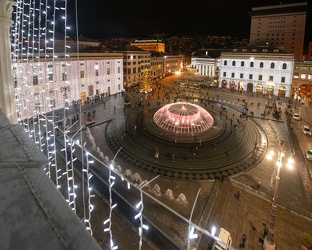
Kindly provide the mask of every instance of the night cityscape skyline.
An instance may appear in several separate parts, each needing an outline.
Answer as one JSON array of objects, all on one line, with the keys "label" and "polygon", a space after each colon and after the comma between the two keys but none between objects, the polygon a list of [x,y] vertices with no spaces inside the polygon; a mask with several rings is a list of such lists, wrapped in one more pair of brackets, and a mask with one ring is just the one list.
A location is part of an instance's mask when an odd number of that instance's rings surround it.
[{"label": "night cityscape skyline", "polygon": [[[88,1],[82,0],[77,3],[77,14],[79,17],[78,30],[79,34],[93,39],[123,37],[144,37],[153,34],[165,33],[175,35],[187,35],[191,36],[200,35],[230,36],[242,38],[248,38],[250,30],[250,18],[249,13],[253,7],[303,2],[299,0],[277,1],[254,1],[242,0],[233,2],[228,0],[203,2],[198,4],[181,4],[173,2],[159,2],[152,7],[148,6],[142,1],[117,3],[113,1],[106,2],[94,0]],[[68,16],[71,23],[75,23],[75,8],[73,2],[68,5],[69,12]],[[311,28],[307,19],[307,30]]]}]

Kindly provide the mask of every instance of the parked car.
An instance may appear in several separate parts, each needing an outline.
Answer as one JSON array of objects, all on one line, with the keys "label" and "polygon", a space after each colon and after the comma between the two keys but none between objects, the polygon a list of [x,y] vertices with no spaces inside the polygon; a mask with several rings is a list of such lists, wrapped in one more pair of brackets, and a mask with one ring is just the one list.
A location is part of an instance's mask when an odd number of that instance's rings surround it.
[{"label": "parked car", "polygon": [[294,113],[293,115],[293,119],[296,120],[300,120],[300,117],[298,113]]},{"label": "parked car", "polygon": [[218,235],[215,235],[221,240],[217,240],[214,244],[212,250],[228,250],[232,243],[232,239],[230,233],[226,230],[224,228],[220,228],[218,232]]},{"label": "parked car", "polygon": [[306,156],[308,160],[312,160],[312,148],[307,148],[306,152]]},{"label": "parked car", "polygon": [[308,127],[310,126],[304,125],[303,124],[302,129],[304,134],[307,135],[311,136],[311,129]]}]

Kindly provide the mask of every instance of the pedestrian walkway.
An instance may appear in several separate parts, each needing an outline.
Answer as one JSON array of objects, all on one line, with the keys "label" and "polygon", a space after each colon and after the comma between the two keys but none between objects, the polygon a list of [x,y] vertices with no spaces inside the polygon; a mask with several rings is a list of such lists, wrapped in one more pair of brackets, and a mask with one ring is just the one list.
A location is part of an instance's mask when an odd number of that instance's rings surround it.
[{"label": "pedestrian walkway", "polygon": [[[221,185],[214,203],[212,207],[206,227],[210,231],[213,225],[217,228],[223,227],[230,232],[233,242],[232,246],[236,249],[241,249],[240,245],[243,234],[247,237],[245,248],[249,250],[253,249],[257,250],[261,250],[264,231],[265,227],[269,225],[269,219],[271,208],[271,202],[264,198],[261,191],[250,189],[245,189],[238,183],[229,179],[225,179]],[[312,233],[312,224],[311,219],[299,215],[288,210],[283,207],[277,206],[275,242],[276,240],[277,249],[289,250],[296,249],[301,249],[302,245],[302,240],[300,235],[304,232]],[[198,249],[206,249],[212,243],[204,237],[198,246]],[[240,198],[236,195],[239,190]]]}]

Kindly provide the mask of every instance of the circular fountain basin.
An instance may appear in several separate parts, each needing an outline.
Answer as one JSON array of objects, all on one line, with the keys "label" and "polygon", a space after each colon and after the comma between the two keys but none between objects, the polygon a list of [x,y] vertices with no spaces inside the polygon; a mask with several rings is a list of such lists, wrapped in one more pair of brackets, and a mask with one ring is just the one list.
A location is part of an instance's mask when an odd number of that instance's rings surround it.
[{"label": "circular fountain basin", "polygon": [[159,109],[154,115],[153,118],[154,123],[160,128],[170,133],[175,133],[189,135],[197,134],[202,133],[208,130],[213,126],[214,122],[213,118],[208,111],[198,105],[190,103],[184,102],[178,102],[176,103],[168,104]]}]

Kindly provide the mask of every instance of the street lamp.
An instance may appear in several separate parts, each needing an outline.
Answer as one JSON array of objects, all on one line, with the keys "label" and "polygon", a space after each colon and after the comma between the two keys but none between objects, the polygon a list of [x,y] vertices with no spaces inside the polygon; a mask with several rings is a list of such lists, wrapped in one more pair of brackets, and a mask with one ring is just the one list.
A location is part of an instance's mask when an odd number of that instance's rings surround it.
[{"label": "street lamp", "polygon": [[[273,158],[274,152],[274,150],[278,152],[276,165],[277,165],[276,171],[275,182],[274,195],[271,208],[270,221],[268,232],[264,240],[263,249],[268,250],[275,250],[275,222],[276,214],[277,202],[276,204],[277,197],[278,187],[280,179],[280,170],[283,164],[282,160],[285,155],[286,151],[284,149],[284,142],[282,141],[281,140],[279,146],[276,147],[271,149],[267,156],[267,159],[271,160]],[[294,151],[292,149],[290,155],[288,159],[287,164],[286,163],[287,168],[292,169],[294,161],[292,157],[294,155]]]}]

